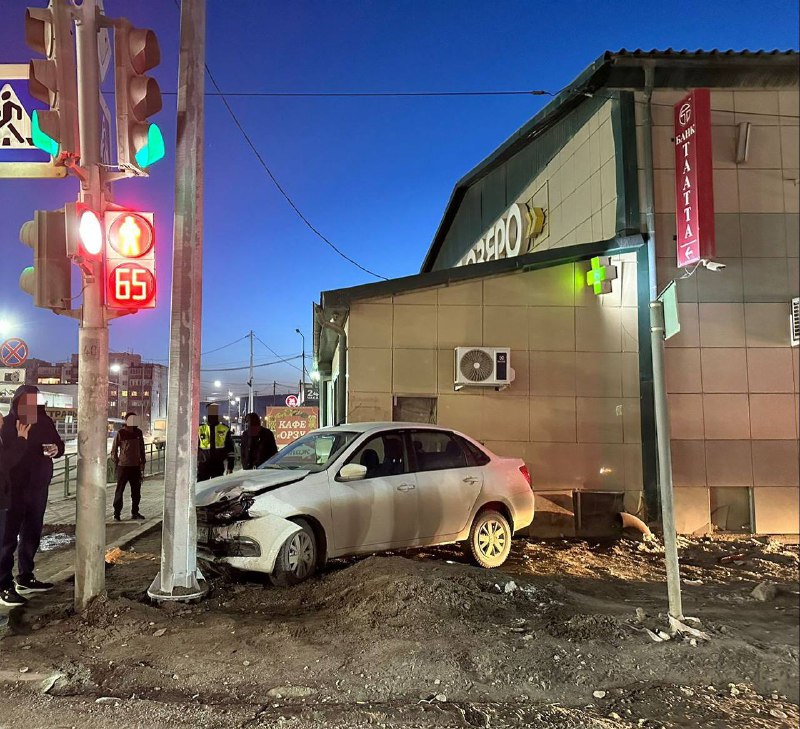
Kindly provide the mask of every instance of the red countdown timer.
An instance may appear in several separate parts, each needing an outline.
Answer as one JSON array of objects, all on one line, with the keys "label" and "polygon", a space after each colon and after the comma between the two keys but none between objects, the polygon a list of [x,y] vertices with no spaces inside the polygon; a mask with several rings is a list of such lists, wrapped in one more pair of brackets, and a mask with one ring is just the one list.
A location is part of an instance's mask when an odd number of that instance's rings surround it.
[{"label": "red countdown timer", "polygon": [[113,218],[108,228],[106,258],[107,281],[106,292],[106,302],[109,307],[128,309],[151,308],[155,305],[156,283],[154,272],[154,233],[152,224],[143,215],[131,212],[120,211],[112,214]]}]

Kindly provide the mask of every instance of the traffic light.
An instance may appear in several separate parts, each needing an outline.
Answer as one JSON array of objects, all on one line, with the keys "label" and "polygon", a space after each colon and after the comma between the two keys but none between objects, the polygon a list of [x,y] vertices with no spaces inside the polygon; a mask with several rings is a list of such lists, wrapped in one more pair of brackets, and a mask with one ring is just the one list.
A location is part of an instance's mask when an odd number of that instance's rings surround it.
[{"label": "traffic light", "polygon": [[66,249],[68,257],[80,262],[90,263],[94,261],[101,261],[103,250],[103,232],[99,214],[81,202],[69,203],[65,206],[66,230]]},{"label": "traffic light", "polygon": [[135,28],[126,20],[120,20],[115,26],[115,74],[118,165],[140,175],[146,175],[146,170],[150,165],[164,157],[165,151],[163,136],[158,125],[148,121],[149,117],[159,112],[162,107],[161,93],[157,81],[145,73],[160,64],[160,51],[156,34],[151,30]]},{"label": "traffic light", "polygon": [[106,306],[111,309],[134,310],[156,307],[155,250],[155,239],[152,213],[125,211],[105,212],[105,252]]},{"label": "traffic light", "polygon": [[34,250],[34,265],[23,270],[19,280],[20,288],[33,296],[34,305],[38,307],[61,310],[70,308],[71,296],[71,268],[66,245],[65,210],[52,211],[36,211],[34,219],[23,224],[20,233],[20,240]]},{"label": "traffic light", "polygon": [[45,56],[46,60],[32,60],[29,64],[29,92],[35,98],[45,103],[51,108],[47,111],[35,109],[32,114],[32,140],[34,145],[52,156],[56,164],[64,166],[66,158],[80,156],[77,103],[77,85],[75,47],[72,35],[72,17],[66,0],[51,0],[47,8],[27,8],[25,20],[25,40],[31,49]]}]

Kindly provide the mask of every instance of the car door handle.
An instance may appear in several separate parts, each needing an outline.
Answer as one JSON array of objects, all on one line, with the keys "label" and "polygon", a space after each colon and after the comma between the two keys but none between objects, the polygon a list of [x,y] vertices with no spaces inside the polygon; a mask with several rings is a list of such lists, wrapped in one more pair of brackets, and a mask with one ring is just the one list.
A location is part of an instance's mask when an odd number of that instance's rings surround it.
[{"label": "car door handle", "polygon": [[473,484],[477,483],[478,479],[474,477],[468,476],[470,477],[465,477],[463,480],[464,483]]},{"label": "car door handle", "polygon": [[405,483],[398,486],[396,490],[403,491],[409,491],[414,489],[417,487],[413,484],[409,484]]}]

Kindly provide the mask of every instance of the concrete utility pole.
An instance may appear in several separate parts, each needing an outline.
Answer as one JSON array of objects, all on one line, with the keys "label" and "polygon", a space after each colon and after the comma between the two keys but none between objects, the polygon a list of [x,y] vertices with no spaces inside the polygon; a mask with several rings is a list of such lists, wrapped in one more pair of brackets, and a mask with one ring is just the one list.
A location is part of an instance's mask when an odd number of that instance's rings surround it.
[{"label": "concrete utility pole", "polygon": [[657,439],[661,506],[668,596],[669,616],[675,620],[683,621],[677,541],[674,513],[670,434],[664,360],[665,325],[663,304],[660,300],[650,301],[651,325],[651,334]]},{"label": "concrete utility pole", "polygon": [[[102,262],[93,262],[91,272],[84,272],[84,288],[79,330],[78,410],[79,414],[75,578],[75,608],[80,611],[105,590],[105,520],[106,498],[107,427],[105,414],[108,409],[108,323],[102,301],[103,289]],[[104,174],[101,166],[99,119],[100,114],[97,7],[96,0],[84,0],[76,24],[78,106],[81,156],[81,167],[87,172],[87,179],[81,181],[80,200],[95,210],[104,210]]]},{"label": "concrete utility pole", "polygon": [[302,343],[301,364],[302,362],[301,379],[301,393],[300,400],[303,404],[305,401],[306,368],[305,363],[305,339],[303,334],[298,327],[296,331],[301,337]]},{"label": "concrete utility pole", "polygon": [[204,596],[207,586],[197,566],[196,516],[194,502],[199,418],[202,281],[202,239],[204,122],[204,84],[206,17],[205,0],[181,0],[180,49],[177,107],[176,177],[168,413],[164,511],[162,534],[161,569],[148,590],[150,597],[156,600],[188,600]]},{"label": "concrete utility pole", "polygon": [[254,412],[254,398],[253,387],[254,375],[253,371],[254,367],[254,333],[251,329],[249,333],[250,345],[249,376],[248,383],[249,394],[248,395],[248,414]]}]

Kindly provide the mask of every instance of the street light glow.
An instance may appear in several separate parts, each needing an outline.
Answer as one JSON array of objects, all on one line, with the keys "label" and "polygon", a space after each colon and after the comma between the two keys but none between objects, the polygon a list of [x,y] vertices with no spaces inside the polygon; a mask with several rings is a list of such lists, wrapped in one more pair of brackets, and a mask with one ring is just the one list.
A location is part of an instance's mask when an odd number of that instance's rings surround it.
[{"label": "street light glow", "polygon": [[115,363],[110,366],[110,371],[114,373],[119,373],[121,370],[121,365],[117,363]]},{"label": "street light glow", "polygon": [[13,324],[10,319],[4,318],[0,318],[0,339],[5,339],[10,336]]},{"label": "street light glow", "polygon": [[213,384],[216,389],[218,389],[220,388],[222,384],[220,380],[215,380]]}]

